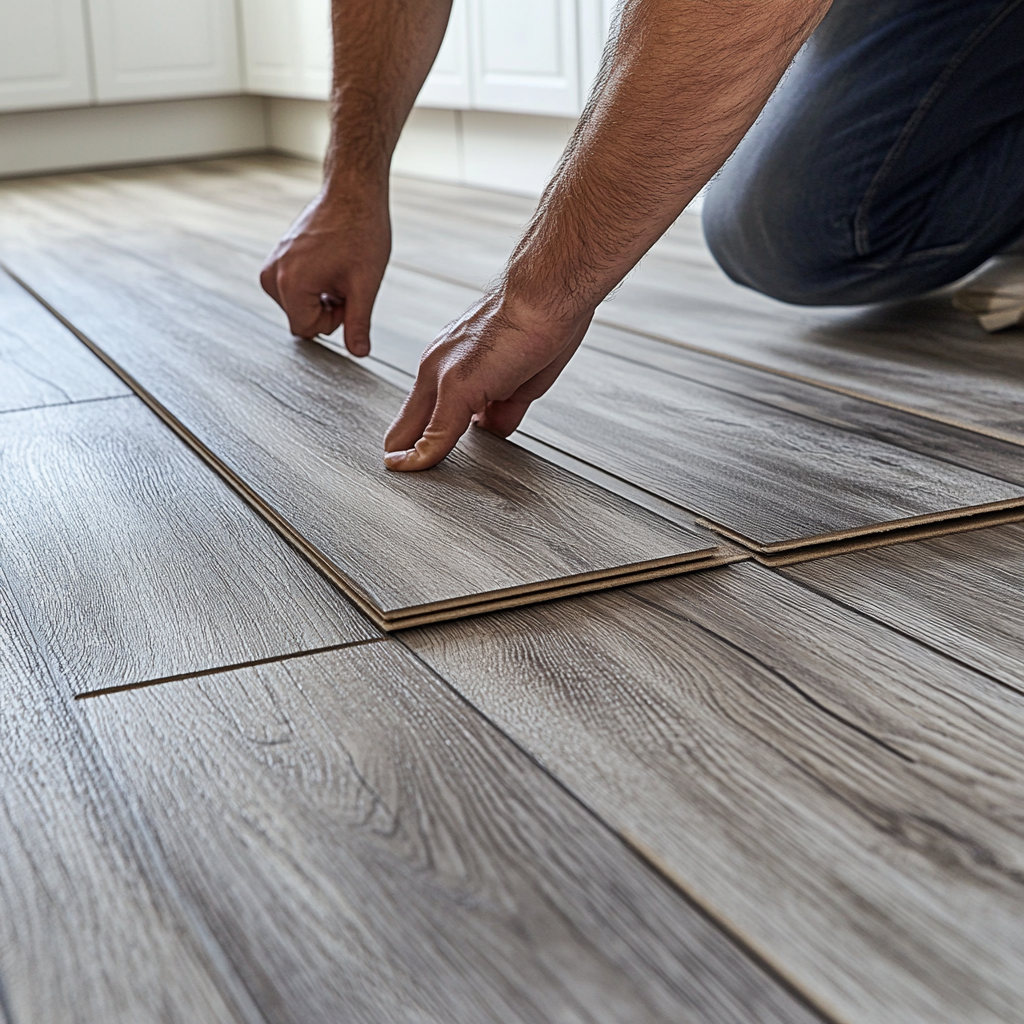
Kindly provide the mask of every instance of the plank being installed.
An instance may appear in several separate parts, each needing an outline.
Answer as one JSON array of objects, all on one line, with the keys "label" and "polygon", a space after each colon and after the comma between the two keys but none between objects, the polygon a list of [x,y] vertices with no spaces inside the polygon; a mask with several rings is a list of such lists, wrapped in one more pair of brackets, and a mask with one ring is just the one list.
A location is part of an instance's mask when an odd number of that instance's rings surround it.
[{"label": "plank being installed", "polygon": [[393,639],[376,644],[80,702],[116,780],[143,809],[177,884],[198,911],[270,1024],[357,1020],[363,1024],[538,1024],[545,1021],[654,1024],[812,1024],[821,1018],[721,930]]},{"label": "plank being installed", "polygon": [[36,651],[32,631],[0,573],[0,813],[0,998],[0,1018],[11,1024],[165,1024],[170,1021],[200,1021],[204,1024],[255,1024],[262,1019],[211,936],[180,897],[146,827],[114,785],[80,709],[52,677]]},{"label": "plank being installed", "polygon": [[757,551],[776,552],[1024,505],[1024,484],[1014,484],[861,434],[805,417],[584,346],[541,402],[534,403],[520,430],[697,513],[717,530]]},{"label": "plank being installed", "polygon": [[403,633],[401,640],[735,935],[739,935],[824,1011],[849,1024],[1014,1024],[1024,1003],[1024,824],[1024,695],[762,567],[748,563],[678,579]]},{"label": "plank being installed", "polygon": [[1024,525],[1005,525],[974,533],[949,536],[860,555],[835,557],[785,570],[786,575],[827,596],[918,639],[976,669],[1024,692],[1024,609],[1021,581],[1024,576]]},{"label": "plank being installed", "polygon": [[123,398],[3,414],[0,421],[0,564],[50,668],[77,693],[144,682],[372,639],[381,633],[166,429],[137,398]]},{"label": "plank being installed", "polygon": [[130,389],[81,345],[79,341],[9,277],[0,275],[0,412],[99,399],[130,394]]},{"label": "plank being installed", "polygon": [[391,474],[383,468],[380,441],[400,402],[402,392],[360,367],[313,344],[296,343],[241,307],[93,239],[79,243],[70,237],[62,242],[4,245],[13,270],[58,313],[269,520],[385,629],[401,628],[436,616],[448,618],[686,570],[719,557],[713,534],[681,528],[483,431],[471,431],[452,458],[430,474]]}]

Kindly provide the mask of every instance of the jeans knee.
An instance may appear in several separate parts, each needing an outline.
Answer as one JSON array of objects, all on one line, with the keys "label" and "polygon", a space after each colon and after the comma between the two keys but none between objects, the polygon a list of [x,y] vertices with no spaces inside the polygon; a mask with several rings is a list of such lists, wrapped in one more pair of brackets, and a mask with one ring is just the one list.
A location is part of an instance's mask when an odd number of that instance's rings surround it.
[{"label": "jeans knee", "polygon": [[815,226],[807,222],[806,211],[788,202],[787,189],[756,189],[767,194],[760,202],[749,194],[737,194],[721,182],[711,189],[705,200],[702,217],[705,236],[712,254],[723,271],[735,282],[778,300],[795,305],[840,305],[873,300],[852,297],[863,283],[863,267],[858,271],[851,247],[828,225]]}]

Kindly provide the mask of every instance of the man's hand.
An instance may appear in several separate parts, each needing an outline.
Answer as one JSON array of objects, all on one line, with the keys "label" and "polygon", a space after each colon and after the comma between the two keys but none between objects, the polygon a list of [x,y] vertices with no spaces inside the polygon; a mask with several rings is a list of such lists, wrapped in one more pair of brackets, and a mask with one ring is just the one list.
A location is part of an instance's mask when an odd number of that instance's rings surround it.
[{"label": "man's hand", "polygon": [[415,385],[385,437],[385,463],[388,469],[403,471],[420,470],[433,466],[449,454],[471,422],[504,437],[516,430],[531,403],[549,389],[576,350],[589,326],[592,311],[568,321],[551,321],[514,304],[497,292],[487,295],[458,320],[447,326],[422,356]]},{"label": "man's hand", "polygon": [[385,438],[386,466],[398,470],[426,469],[447,456],[472,421],[503,436],[515,430],[530,404],[551,386],[580,343],[597,306],[665,230],[730,154],[756,117],[791,60],[826,11],[830,0],[739,0],[725,5],[701,0],[625,0],[590,101],[535,214],[510,259],[499,287],[443,332],[423,356],[414,388]]},{"label": "man's hand", "polygon": [[336,185],[329,191],[325,190],[307,206],[269,256],[259,276],[264,289],[284,308],[293,334],[305,338],[331,333],[343,323],[346,348],[355,356],[366,356],[370,350],[370,315],[390,253],[391,237],[386,187],[360,185],[344,188]]}]

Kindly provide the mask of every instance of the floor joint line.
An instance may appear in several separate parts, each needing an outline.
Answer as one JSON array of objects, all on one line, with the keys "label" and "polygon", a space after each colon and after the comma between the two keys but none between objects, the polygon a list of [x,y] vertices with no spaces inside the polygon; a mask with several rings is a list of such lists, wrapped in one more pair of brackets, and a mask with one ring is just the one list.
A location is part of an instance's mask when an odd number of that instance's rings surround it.
[{"label": "floor joint line", "polygon": [[74,700],[80,700],[159,685],[167,683],[210,676],[243,669],[273,664],[310,656],[388,641],[392,637],[384,636],[363,639],[257,659],[135,682],[115,685],[82,692],[75,695]]}]

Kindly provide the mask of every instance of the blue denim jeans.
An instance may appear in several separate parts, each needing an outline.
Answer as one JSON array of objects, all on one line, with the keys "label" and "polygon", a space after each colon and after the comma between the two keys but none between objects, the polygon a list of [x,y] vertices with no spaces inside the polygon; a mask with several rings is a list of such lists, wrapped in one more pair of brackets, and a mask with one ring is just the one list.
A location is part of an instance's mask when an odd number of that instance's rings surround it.
[{"label": "blue denim jeans", "polygon": [[785,301],[809,305],[858,304],[913,297],[956,280],[999,252],[1017,250],[1024,233],[1024,0],[838,0],[799,55],[762,114],[713,183],[704,204],[704,226],[709,245],[720,265],[735,281]]}]

